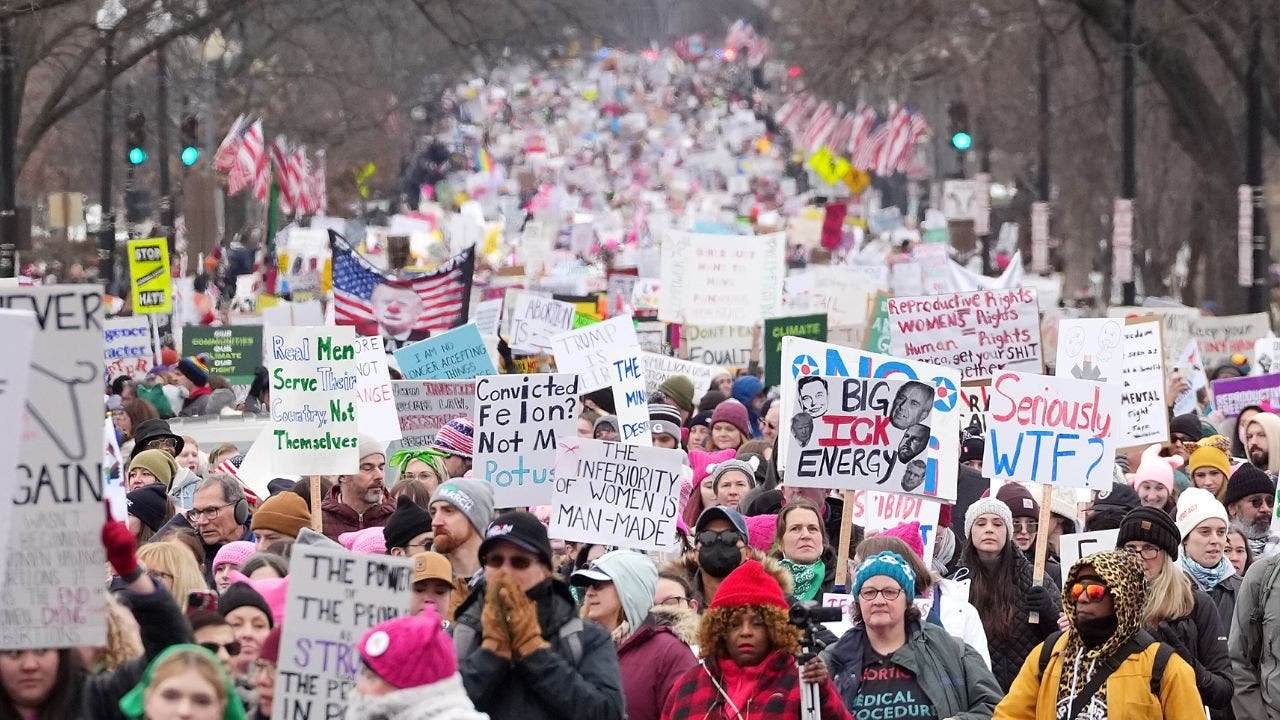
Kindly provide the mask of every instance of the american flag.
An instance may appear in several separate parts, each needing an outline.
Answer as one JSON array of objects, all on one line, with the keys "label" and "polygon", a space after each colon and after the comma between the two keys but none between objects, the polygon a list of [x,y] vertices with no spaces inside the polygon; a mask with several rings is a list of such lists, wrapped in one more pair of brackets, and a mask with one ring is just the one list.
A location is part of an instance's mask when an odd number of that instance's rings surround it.
[{"label": "american flag", "polygon": [[261,202],[267,199],[270,186],[270,176],[268,159],[266,151],[264,130],[260,119],[254,122],[244,134],[240,155],[241,163],[253,183],[253,194],[255,199]]},{"label": "american flag", "polygon": [[372,335],[380,332],[372,307],[372,294],[375,287],[382,284],[411,289],[423,300],[423,310],[413,330],[421,332],[437,332],[461,325],[466,321],[474,273],[475,259],[474,247],[470,247],[430,273],[410,278],[398,279],[384,274],[356,252],[340,233],[330,230],[335,322],[339,325],[354,325],[361,334]]},{"label": "american flag", "polygon": [[867,140],[876,122],[877,117],[875,110],[868,106],[864,106],[856,112],[852,129],[844,152],[851,156],[856,152],[858,147]]},{"label": "american flag", "polygon": [[243,135],[248,126],[247,118],[241,113],[237,118],[215,152],[213,158],[213,167],[220,172],[231,172],[237,163],[239,150]]},{"label": "american flag", "polygon": [[271,163],[279,189],[279,200],[281,211],[287,215],[293,214],[298,206],[297,183],[292,160],[287,139],[283,136],[276,136],[273,140],[270,150]]},{"label": "american flag", "polygon": [[899,106],[894,106],[891,110],[887,123],[889,128],[887,137],[878,149],[876,157],[875,173],[882,177],[888,177],[897,171],[897,163],[907,142],[910,132],[912,114],[906,108]]},{"label": "american flag", "polygon": [[233,126],[214,157],[214,165],[216,169],[228,172],[228,194],[234,195],[255,182],[258,165],[263,159],[263,143],[261,122],[250,123],[242,115]]}]

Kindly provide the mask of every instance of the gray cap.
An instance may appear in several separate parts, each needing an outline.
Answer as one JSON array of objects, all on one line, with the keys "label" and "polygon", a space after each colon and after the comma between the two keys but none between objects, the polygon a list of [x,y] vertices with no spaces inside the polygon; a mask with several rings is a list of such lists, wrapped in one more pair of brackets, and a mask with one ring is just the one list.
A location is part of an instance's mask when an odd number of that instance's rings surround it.
[{"label": "gray cap", "polygon": [[494,506],[493,490],[487,481],[467,478],[456,478],[441,484],[431,496],[429,506],[439,501],[448,502],[466,515],[478,534],[483,537],[493,516]]}]

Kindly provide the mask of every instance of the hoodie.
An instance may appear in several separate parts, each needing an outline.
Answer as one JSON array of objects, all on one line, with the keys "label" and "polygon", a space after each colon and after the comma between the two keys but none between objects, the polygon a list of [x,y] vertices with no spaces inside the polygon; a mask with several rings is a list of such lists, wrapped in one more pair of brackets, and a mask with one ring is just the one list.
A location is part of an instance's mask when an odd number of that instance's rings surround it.
[{"label": "hoodie", "polygon": [[762,381],[753,375],[746,375],[735,380],[732,389],[732,397],[740,402],[747,408],[750,428],[752,438],[758,438],[762,436],[759,423],[759,416],[752,402],[764,389]]},{"label": "hoodie", "polygon": [[1261,412],[1252,417],[1251,423],[1257,423],[1263,427],[1267,440],[1268,460],[1266,466],[1262,468],[1274,481],[1280,473],[1280,416],[1269,412]]}]

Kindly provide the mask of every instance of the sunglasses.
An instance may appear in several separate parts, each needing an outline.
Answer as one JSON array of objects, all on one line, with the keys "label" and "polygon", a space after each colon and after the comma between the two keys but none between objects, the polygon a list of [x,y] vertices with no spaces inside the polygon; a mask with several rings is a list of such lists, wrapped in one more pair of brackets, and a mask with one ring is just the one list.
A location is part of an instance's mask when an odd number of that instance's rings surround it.
[{"label": "sunglasses", "polygon": [[1087,581],[1075,582],[1071,587],[1069,593],[1072,600],[1078,602],[1083,598],[1091,602],[1099,602],[1109,591],[1108,587],[1104,584]]},{"label": "sunglasses", "polygon": [[229,643],[221,644],[214,642],[202,642],[200,645],[216,655],[220,649],[225,649],[230,656],[234,657],[239,655],[242,648],[240,642],[234,640]]},{"label": "sunglasses", "polygon": [[533,564],[533,559],[529,557],[521,555],[515,555],[509,556],[492,554],[483,559],[483,564],[490,569],[498,569],[506,565],[517,571],[522,571],[527,569]]},{"label": "sunglasses", "polygon": [[158,438],[148,440],[143,449],[167,449],[175,452],[177,447],[177,442],[170,438]]},{"label": "sunglasses", "polygon": [[1256,496],[1250,499],[1250,503],[1253,508],[1260,508],[1264,506],[1270,507],[1274,506],[1274,497],[1269,495],[1259,495],[1261,496]]},{"label": "sunglasses", "polygon": [[735,545],[743,539],[741,534],[734,530],[727,530],[718,532],[707,530],[697,534],[696,539],[697,543],[705,545],[714,543],[718,541],[726,544]]},{"label": "sunglasses", "polygon": [[1038,521],[1023,519],[1025,520],[1015,520],[1012,525],[1014,533],[1025,533],[1034,534],[1038,532]]}]

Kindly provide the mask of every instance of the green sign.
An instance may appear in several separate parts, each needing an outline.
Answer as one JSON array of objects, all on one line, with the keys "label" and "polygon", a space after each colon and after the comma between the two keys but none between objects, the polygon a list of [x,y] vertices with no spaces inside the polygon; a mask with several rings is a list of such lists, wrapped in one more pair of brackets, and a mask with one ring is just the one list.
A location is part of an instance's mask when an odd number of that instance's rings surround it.
[{"label": "green sign", "polygon": [[871,324],[866,335],[865,345],[864,349],[883,354],[888,354],[891,338],[888,313],[888,305],[889,295],[885,293],[879,293],[874,300],[874,309]]},{"label": "green sign", "polygon": [[765,319],[763,328],[765,355],[765,386],[775,386],[780,384],[780,370],[782,341],[784,337],[791,336],[821,341],[826,341],[828,330],[828,316],[824,313],[818,314]]},{"label": "green sign", "polygon": [[253,382],[255,369],[264,365],[262,343],[263,329],[261,325],[216,327],[202,326],[187,326],[183,328],[183,351],[186,356],[205,355],[208,359],[209,372],[224,376],[233,385],[248,385]]}]

